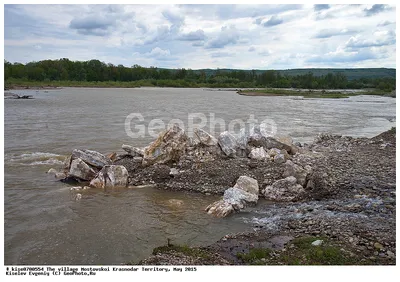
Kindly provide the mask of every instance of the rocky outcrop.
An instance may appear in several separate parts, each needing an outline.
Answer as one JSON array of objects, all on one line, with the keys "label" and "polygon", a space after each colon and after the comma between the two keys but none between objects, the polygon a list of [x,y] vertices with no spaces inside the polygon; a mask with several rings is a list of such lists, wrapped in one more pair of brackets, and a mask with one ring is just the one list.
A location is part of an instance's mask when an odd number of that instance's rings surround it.
[{"label": "rocky outcrop", "polygon": [[305,191],[302,185],[297,183],[297,179],[293,176],[290,176],[283,179],[278,180],[271,185],[266,187],[263,193],[266,199],[277,201],[283,201],[285,202],[290,201],[294,201],[302,199],[305,195]]},{"label": "rocky outcrop", "polygon": [[146,166],[151,165],[157,163],[159,164],[166,163],[173,161],[179,161],[179,158],[184,154],[186,146],[187,146],[188,138],[183,129],[174,124],[174,126],[161,133],[155,141],[145,148],[143,158],[143,165]]},{"label": "rocky outcrop", "polygon": [[257,180],[251,178],[246,176],[241,176],[237,181],[234,187],[229,189],[225,190],[224,195],[222,199],[218,201],[213,203],[206,208],[206,212],[213,215],[217,217],[225,217],[230,214],[236,211],[237,212],[243,209],[247,206],[256,204],[258,200],[259,187]]},{"label": "rocky outcrop", "polygon": [[111,160],[102,154],[96,151],[88,150],[82,150],[74,149],[72,152],[72,159],[76,159],[79,158],[86,163],[94,167],[101,169],[103,166],[111,164]]},{"label": "rocky outcrop", "polygon": [[87,164],[81,159],[80,158],[76,158],[72,160],[68,174],[69,177],[78,178],[79,180],[83,180],[88,181],[94,178],[96,174],[96,171]]},{"label": "rocky outcrop", "polygon": [[229,157],[234,157],[238,148],[237,140],[236,139],[232,134],[227,131],[223,131],[218,138],[218,143],[224,153]]},{"label": "rocky outcrop", "polygon": [[125,167],[120,165],[105,165],[99,172],[96,176],[90,183],[91,187],[104,189],[118,187],[127,187],[129,174]]}]

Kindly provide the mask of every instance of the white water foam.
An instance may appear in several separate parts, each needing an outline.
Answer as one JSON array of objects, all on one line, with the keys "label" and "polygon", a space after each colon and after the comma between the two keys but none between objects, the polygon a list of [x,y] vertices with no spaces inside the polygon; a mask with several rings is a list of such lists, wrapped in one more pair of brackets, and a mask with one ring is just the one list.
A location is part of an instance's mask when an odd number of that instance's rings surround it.
[{"label": "white water foam", "polygon": [[6,154],[5,157],[6,162],[9,162],[13,164],[26,165],[59,165],[63,164],[65,157],[66,156],[57,154],[45,152],[34,152],[32,153],[25,153],[20,155],[10,154]]}]

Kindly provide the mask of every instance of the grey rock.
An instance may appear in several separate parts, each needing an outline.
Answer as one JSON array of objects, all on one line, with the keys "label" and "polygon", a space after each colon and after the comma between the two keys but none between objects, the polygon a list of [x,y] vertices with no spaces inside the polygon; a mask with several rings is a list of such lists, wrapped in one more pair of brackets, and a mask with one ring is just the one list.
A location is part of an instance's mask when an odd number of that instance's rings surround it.
[{"label": "grey rock", "polygon": [[130,156],[137,157],[143,157],[144,155],[144,149],[139,148],[128,145],[123,144],[122,147],[122,149],[126,151]]},{"label": "grey rock", "polygon": [[219,200],[207,206],[206,211],[207,213],[219,218],[228,216],[229,215],[234,212],[234,209],[232,205],[228,203],[223,200]]},{"label": "grey rock", "polygon": [[279,149],[275,148],[271,148],[268,152],[268,153],[271,157],[275,157],[276,155],[281,154],[281,151]]},{"label": "grey rock", "polygon": [[180,174],[179,173],[179,171],[175,168],[171,168],[169,174],[173,176]]},{"label": "grey rock", "polygon": [[249,193],[241,189],[237,188],[228,188],[224,193],[223,200],[228,203],[232,205],[235,211],[238,211],[242,209],[248,205],[252,205],[257,203],[258,199],[258,195],[251,193]]},{"label": "grey rock", "polygon": [[124,166],[120,165],[108,165],[103,167],[94,179],[90,182],[90,186],[96,188],[101,188],[103,189],[117,187],[127,187],[128,183],[128,172]]},{"label": "grey rock", "polygon": [[256,179],[245,176],[240,176],[234,188],[229,188],[225,190],[224,195],[222,199],[213,203],[206,208],[207,213],[219,217],[224,217],[234,212],[235,211],[239,211],[247,206],[256,204],[258,200],[259,187]]},{"label": "grey rock", "polygon": [[297,180],[293,175],[275,182],[270,186],[267,186],[264,191],[264,197],[270,200],[281,201],[293,201],[301,199],[304,195],[304,189],[301,185],[297,184]]},{"label": "grey rock", "polygon": [[244,191],[258,196],[259,192],[259,186],[257,180],[247,176],[240,176],[237,181],[234,187],[235,188],[241,189]]},{"label": "grey rock", "polygon": [[264,149],[265,148],[262,147],[258,148],[252,149],[249,155],[249,158],[259,160],[269,160],[270,158],[270,157]]},{"label": "grey rock", "polygon": [[248,142],[248,138],[249,134],[246,132],[246,128],[241,128],[239,134],[237,138],[237,144],[239,149],[242,149],[246,151],[248,147],[247,142]]},{"label": "grey rock", "polygon": [[250,193],[238,188],[230,188],[226,190],[222,199],[213,203],[206,208],[207,213],[213,215],[217,217],[225,217],[230,214],[236,211],[239,211],[249,205],[255,205],[258,200],[258,196],[254,194]]},{"label": "grey rock", "polygon": [[238,145],[236,139],[232,134],[227,131],[223,131],[218,138],[218,143],[222,150],[226,155],[230,157],[234,157],[236,154],[236,150],[238,149]]},{"label": "grey rock", "polygon": [[303,188],[306,184],[307,175],[310,173],[311,168],[309,165],[306,169],[298,165],[293,163],[291,160],[287,160],[285,164],[285,169],[283,175],[285,178],[290,176],[294,176],[297,180],[297,183],[303,186]]},{"label": "grey rock", "polygon": [[216,146],[218,145],[218,141],[216,138],[205,131],[201,129],[197,128],[195,128],[194,131],[195,137],[197,137],[197,138],[201,144],[208,146]]},{"label": "grey rock", "polygon": [[316,240],[312,242],[311,245],[314,246],[318,246],[322,245],[323,241],[324,240]]},{"label": "grey rock", "polygon": [[72,159],[76,159],[79,158],[86,163],[90,165],[98,168],[102,168],[103,166],[111,164],[111,160],[102,154],[96,151],[88,150],[82,150],[74,149],[72,153]]},{"label": "grey rock", "polygon": [[176,125],[161,133],[155,141],[145,148],[144,153],[142,165],[146,166],[151,165],[157,163],[161,164],[166,163],[172,161],[179,161],[180,157],[184,154],[185,150],[188,140],[188,138],[183,129]]},{"label": "grey rock", "polygon": [[269,149],[276,148],[281,150],[284,149],[288,152],[291,152],[291,146],[290,146],[278,141],[275,139],[271,137],[267,137],[265,142],[264,147],[265,149]]},{"label": "grey rock", "polygon": [[189,148],[190,146],[193,150],[194,147],[196,147],[201,144],[200,140],[197,138],[188,137],[188,141],[187,144]]},{"label": "grey rock", "polygon": [[79,158],[75,158],[71,163],[70,169],[68,173],[68,176],[88,181],[94,178],[96,174],[96,171],[87,164],[81,159]]},{"label": "grey rock", "polygon": [[60,179],[58,180],[65,179],[67,176],[67,174],[63,172],[59,172],[54,175],[56,179]]},{"label": "grey rock", "polygon": [[275,136],[275,139],[279,142],[280,142],[289,146],[292,146],[293,145],[293,141],[291,137],[289,136]]},{"label": "grey rock", "polygon": [[395,258],[395,254],[389,250],[387,252],[387,256],[390,258]]},{"label": "grey rock", "polygon": [[283,154],[279,154],[274,157],[274,162],[280,164],[280,163],[284,163],[285,161],[285,156]]}]

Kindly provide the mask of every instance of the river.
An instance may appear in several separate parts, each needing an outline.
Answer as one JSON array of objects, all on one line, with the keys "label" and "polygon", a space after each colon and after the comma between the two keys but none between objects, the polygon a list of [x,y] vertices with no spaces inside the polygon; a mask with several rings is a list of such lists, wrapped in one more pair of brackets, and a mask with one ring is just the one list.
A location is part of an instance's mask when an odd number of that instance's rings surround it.
[{"label": "river", "polygon": [[[51,167],[60,168],[65,157],[75,148],[96,150],[105,154],[115,151],[120,152],[122,143],[145,147],[154,137],[148,135],[138,138],[129,138],[125,127],[127,116],[132,113],[140,114],[144,120],[132,119],[129,128],[134,132],[135,125],[146,126],[155,118],[161,119],[166,124],[172,119],[181,119],[187,127],[189,122],[188,115],[196,113],[206,118],[205,130],[210,130],[209,122],[212,118],[225,120],[226,124],[235,119],[246,122],[251,114],[259,121],[266,120],[272,121],[278,134],[292,136],[295,141],[310,142],[320,131],[360,137],[371,137],[395,126],[396,100],[392,98],[372,96],[357,96],[346,99],[302,99],[298,97],[251,97],[238,95],[233,91],[208,91],[201,89],[148,88],[118,89],[64,88],[55,90],[17,90],[12,93],[35,96],[30,100],[4,100],[4,166],[4,227],[5,243],[4,248],[6,265],[21,264],[40,265],[120,264],[131,261],[136,262],[150,255],[153,248],[167,243],[167,238],[176,243],[194,246],[211,244],[226,234],[244,231],[252,227],[248,219],[254,216],[251,210],[223,219],[217,219],[205,214],[204,208],[219,197],[185,193],[171,192],[154,189],[139,189],[107,193],[96,191],[79,201],[75,201],[69,185],[57,181],[46,173]],[[168,204],[170,199],[183,199],[183,206],[175,207]],[[224,129],[220,126],[215,129],[215,135]],[[262,200],[259,205],[269,205]]]}]

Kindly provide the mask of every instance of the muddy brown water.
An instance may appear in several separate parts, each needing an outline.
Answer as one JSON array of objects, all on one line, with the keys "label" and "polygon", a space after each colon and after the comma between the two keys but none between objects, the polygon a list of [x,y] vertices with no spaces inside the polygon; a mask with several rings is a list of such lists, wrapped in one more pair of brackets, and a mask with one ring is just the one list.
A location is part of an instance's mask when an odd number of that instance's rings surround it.
[{"label": "muddy brown water", "polygon": [[[4,206],[5,264],[119,264],[142,259],[148,256],[154,247],[165,244],[168,237],[172,242],[194,246],[211,244],[226,234],[252,229],[255,215],[252,210],[223,219],[212,218],[203,212],[204,208],[219,197],[150,189],[125,190],[111,193],[95,192],[85,193],[80,201],[75,201],[69,185],[58,182],[45,173],[50,167],[59,168],[64,158],[75,148],[85,148],[107,153],[120,150],[121,144],[146,145],[154,138],[150,136],[134,139],[126,135],[124,122],[129,113],[141,113],[145,120],[138,125],[147,125],[153,118],[159,118],[167,124],[173,118],[181,119],[188,126],[188,113],[203,113],[210,120],[210,114],[225,120],[226,124],[235,119],[247,120],[252,113],[258,120],[273,119],[277,126],[278,133],[292,136],[296,141],[309,142],[320,132],[330,132],[347,135],[371,137],[395,125],[395,99],[383,97],[359,96],[346,99],[302,99],[298,97],[249,97],[237,95],[234,91],[208,91],[200,89],[143,88],[138,89],[99,89],[67,88],[56,90],[39,91],[31,90],[16,90],[12,93],[35,96],[33,100],[4,100],[5,141],[4,146]],[[172,205],[170,199],[183,200],[183,206]],[[256,209],[269,204],[261,201]],[[223,129],[217,127],[215,133],[219,133]]]}]

